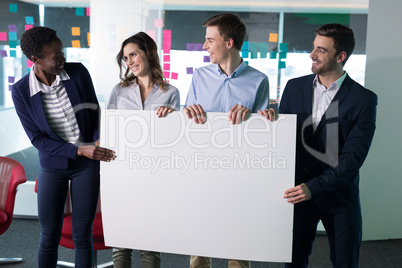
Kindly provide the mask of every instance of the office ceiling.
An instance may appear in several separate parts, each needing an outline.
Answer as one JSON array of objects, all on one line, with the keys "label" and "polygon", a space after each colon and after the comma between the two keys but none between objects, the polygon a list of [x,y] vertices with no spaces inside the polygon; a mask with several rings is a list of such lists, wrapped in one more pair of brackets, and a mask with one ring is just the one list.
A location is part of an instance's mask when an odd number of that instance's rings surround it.
[{"label": "office ceiling", "polygon": [[[184,9],[189,8],[193,10],[196,9],[205,9],[206,6],[209,9],[219,8],[220,9],[224,8],[231,10],[247,9],[248,10],[257,8],[264,10],[282,10],[286,11],[293,10],[299,11],[300,10],[317,11],[321,12],[327,10],[331,10],[344,11],[352,13],[357,12],[367,12],[368,8],[369,0],[254,0],[250,1],[246,0],[196,0],[192,1],[186,0],[144,0],[143,2],[147,3],[152,6],[162,6],[168,9]],[[35,4],[42,4],[46,6],[71,7],[86,7],[90,6],[90,0],[22,0],[22,1]],[[109,1],[107,0],[94,0],[97,1]],[[129,1],[137,1],[135,0],[126,0]]]}]

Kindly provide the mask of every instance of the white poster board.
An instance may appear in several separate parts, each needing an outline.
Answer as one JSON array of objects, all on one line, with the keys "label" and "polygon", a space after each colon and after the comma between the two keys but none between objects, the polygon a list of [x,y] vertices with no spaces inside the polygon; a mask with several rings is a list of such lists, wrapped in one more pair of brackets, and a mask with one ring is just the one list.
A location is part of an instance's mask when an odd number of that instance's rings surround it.
[{"label": "white poster board", "polygon": [[209,113],[206,124],[198,125],[192,120],[188,120],[182,112],[175,112],[164,118],[157,118],[154,111],[105,110],[102,116],[101,145],[116,151],[117,160],[107,163],[101,162],[101,196],[105,241],[108,246],[231,259],[278,262],[290,262],[292,250],[293,205],[287,203],[283,196],[285,190],[294,186],[296,123],[296,115],[281,115],[276,122],[270,122],[260,115],[253,115],[240,125],[231,125],[227,120],[227,113]]}]

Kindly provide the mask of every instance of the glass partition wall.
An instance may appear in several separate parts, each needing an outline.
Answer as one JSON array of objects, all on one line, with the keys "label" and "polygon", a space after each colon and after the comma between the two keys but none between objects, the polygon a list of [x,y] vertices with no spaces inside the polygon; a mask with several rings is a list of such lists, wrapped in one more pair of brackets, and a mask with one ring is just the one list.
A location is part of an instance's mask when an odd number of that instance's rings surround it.
[{"label": "glass partition wall", "polygon": [[[311,63],[309,55],[314,37],[314,30],[319,26],[326,23],[335,22],[347,25],[355,31],[357,43],[355,51],[345,68],[359,83],[364,84],[368,0],[344,1],[316,0],[314,5],[306,1],[300,1],[296,6],[293,2],[283,1],[221,1],[212,3],[208,1],[191,1],[191,5],[185,5],[179,1],[161,1],[155,0],[145,1],[119,0],[111,2],[107,1],[96,1],[75,7],[75,1],[56,2],[42,2],[6,0],[1,2],[0,33],[0,77],[2,82],[0,86],[0,108],[12,107],[10,85],[29,72],[32,63],[22,54],[19,45],[19,40],[23,32],[33,26],[41,25],[54,28],[64,43],[67,61],[81,61],[97,79],[106,79],[118,82],[117,64],[113,61],[101,68],[110,68],[110,77],[99,76],[91,67],[103,65],[103,59],[97,54],[91,59],[91,41],[90,22],[91,10],[95,15],[98,10],[108,27],[98,28],[97,36],[102,35],[103,41],[111,43],[106,51],[113,60],[118,51],[122,40],[134,33],[130,28],[131,23],[137,24],[136,29],[146,32],[155,39],[160,50],[161,65],[168,81],[180,90],[182,106],[184,104],[194,68],[209,64],[208,53],[202,49],[205,33],[202,23],[212,15],[225,12],[232,12],[238,14],[246,24],[247,34],[241,53],[244,60],[250,65],[269,76],[271,103],[275,105],[280,100],[281,92],[290,78],[310,73]],[[113,18],[116,12],[127,13],[126,7],[132,7],[133,14],[141,14],[122,23],[116,22]],[[106,100],[112,87],[100,89],[98,94]],[[108,17],[108,7],[113,14]]]}]

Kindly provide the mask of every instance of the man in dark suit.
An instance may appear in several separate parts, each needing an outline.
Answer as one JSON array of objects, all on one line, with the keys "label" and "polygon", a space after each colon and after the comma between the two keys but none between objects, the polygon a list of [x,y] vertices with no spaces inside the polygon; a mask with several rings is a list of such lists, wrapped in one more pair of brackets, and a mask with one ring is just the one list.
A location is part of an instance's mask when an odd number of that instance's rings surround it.
[{"label": "man in dark suit", "polygon": [[290,80],[285,87],[280,104],[279,113],[286,114],[297,114],[296,177],[294,187],[285,191],[284,197],[289,203],[294,204],[294,220],[292,262],[284,267],[307,267],[318,222],[322,221],[328,237],[330,248],[330,258],[334,267],[357,267],[362,233],[362,224],[359,194],[359,171],[368,153],[375,130],[377,96],[350,78],[342,68],[354,50],[355,41],[353,31],[347,27],[337,24],[326,24],[317,29],[312,51],[310,57],[312,61],[312,70],[314,74]]}]

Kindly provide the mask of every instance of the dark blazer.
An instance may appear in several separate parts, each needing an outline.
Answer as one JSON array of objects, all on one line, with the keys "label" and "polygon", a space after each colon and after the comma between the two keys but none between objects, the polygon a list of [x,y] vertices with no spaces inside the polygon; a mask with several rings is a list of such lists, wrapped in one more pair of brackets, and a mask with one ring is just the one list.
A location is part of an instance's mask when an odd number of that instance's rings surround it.
[{"label": "dark blazer", "polygon": [[[17,113],[24,129],[32,143],[38,150],[41,167],[48,169],[68,169],[68,159],[75,159],[78,147],[65,141],[54,132],[50,127],[47,121],[40,92],[31,97],[29,86],[29,73],[12,86],[12,96]],[[64,63],[64,69],[71,79],[63,82],[68,96],[74,111],[81,134],[81,138],[83,142],[92,143],[99,139],[99,106],[90,75],[86,68],[80,63]]]},{"label": "dark blazer", "polygon": [[296,170],[295,185],[306,183],[311,192],[313,202],[321,213],[336,213],[360,209],[359,188],[359,171],[368,153],[375,129],[377,98],[376,94],[358,84],[347,75],[341,87],[323,116],[314,133],[311,122],[313,93],[313,82],[315,74],[290,80],[285,87],[280,104],[279,113],[286,114],[297,114]]}]

